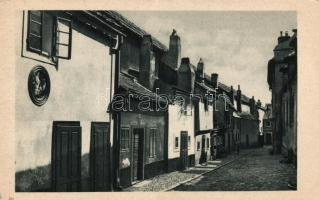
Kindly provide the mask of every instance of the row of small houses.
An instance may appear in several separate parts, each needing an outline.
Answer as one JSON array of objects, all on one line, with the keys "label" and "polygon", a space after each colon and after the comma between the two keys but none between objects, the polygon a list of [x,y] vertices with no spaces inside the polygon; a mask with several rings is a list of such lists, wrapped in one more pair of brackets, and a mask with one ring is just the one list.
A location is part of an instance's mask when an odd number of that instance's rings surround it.
[{"label": "row of small houses", "polygon": [[180,39],[175,30],[171,34],[168,48],[118,13],[113,11],[23,11],[18,17],[20,30],[17,35],[15,104],[16,172],[16,191],[110,191],[129,186],[141,180],[150,178],[159,174],[187,168],[231,153],[239,145],[243,148],[258,145],[259,133],[259,110],[263,109],[260,102],[241,94],[240,87],[236,90],[218,81],[218,74],[206,75],[202,59],[195,67],[188,58],[181,58],[181,46]]}]

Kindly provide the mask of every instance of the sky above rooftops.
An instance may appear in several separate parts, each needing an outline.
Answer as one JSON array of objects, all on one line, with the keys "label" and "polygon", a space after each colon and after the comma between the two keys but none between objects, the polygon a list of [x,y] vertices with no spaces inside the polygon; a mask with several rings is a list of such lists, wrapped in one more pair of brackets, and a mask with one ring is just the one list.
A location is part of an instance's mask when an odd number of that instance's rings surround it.
[{"label": "sky above rooftops", "polygon": [[195,66],[201,57],[205,65],[206,74],[219,73],[219,80],[228,86],[233,85],[236,90],[239,83],[242,91],[248,97],[252,96],[262,101],[263,105],[271,101],[271,94],[267,82],[267,68],[268,60],[272,58],[274,48],[277,43],[277,38],[281,31],[288,31],[292,36],[292,29],[297,28],[297,17],[296,12],[289,11],[253,12],[213,11],[120,11],[121,14],[149,33],[168,47],[169,41],[169,37],[174,27],[181,39],[182,49],[182,57],[188,57]]}]

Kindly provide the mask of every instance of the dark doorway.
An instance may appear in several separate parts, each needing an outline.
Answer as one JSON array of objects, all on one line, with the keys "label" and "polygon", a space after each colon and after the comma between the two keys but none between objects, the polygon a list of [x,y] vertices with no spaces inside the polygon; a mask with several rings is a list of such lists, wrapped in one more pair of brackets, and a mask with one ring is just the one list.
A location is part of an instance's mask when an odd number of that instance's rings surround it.
[{"label": "dark doorway", "polygon": [[199,164],[205,163],[207,161],[206,150],[206,145],[205,147],[206,141],[206,136],[204,135],[202,135],[202,139],[201,144],[202,144],[201,149],[201,153],[199,161]]},{"label": "dark doorway", "polygon": [[80,122],[53,122],[53,129],[52,152],[52,187],[53,191],[66,192],[76,192],[81,190],[81,131]]},{"label": "dark doorway", "polygon": [[92,191],[111,191],[110,164],[111,166],[110,159],[110,144],[109,123],[105,122],[91,122],[91,130],[90,153],[90,166],[91,188]]},{"label": "dark doorway", "polygon": [[180,148],[180,169],[183,170],[187,168],[188,166],[188,132],[184,131],[181,132],[181,138],[180,136],[181,141]]},{"label": "dark doorway", "polygon": [[143,178],[144,165],[143,163],[144,155],[143,157],[144,141],[144,128],[135,128],[133,129],[132,148],[132,182],[134,182],[138,180],[142,180]]},{"label": "dark doorway", "polygon": [[271,144],[271,140],[272,142],[271,138],[271,134],[267,133],[265,134],[266,138],[266,142],[264,142],[268,145]]}]

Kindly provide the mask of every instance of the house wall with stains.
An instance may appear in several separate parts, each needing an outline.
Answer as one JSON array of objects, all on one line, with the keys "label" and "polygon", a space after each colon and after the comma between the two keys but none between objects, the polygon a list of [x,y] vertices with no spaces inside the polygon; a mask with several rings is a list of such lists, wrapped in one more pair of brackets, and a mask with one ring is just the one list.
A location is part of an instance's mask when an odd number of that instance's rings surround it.
[{"label": "house wall with stains", "polygon": [[[122,186],[128,186],[132,184],[133,180],[132,176],[133,164],[133,135],[134,129],[142,128],[144,133],[139,137],[143,137],[143,143],[139,143],[139,148],[143,148],[143,154],[138,155],[143,157],[143,175],[139,178],[145,179],[150,178],[161,173],[165,173],[165,149],[167,146],[165,141],[166,139],[166,128],[165,113],[161,112],[121,112],[121,130],[120,132],[124,129],[128,130],[129,136],[129,148],[123,149],[123,144],[121,144],[120,157],[120,182]],[[156,129],[155,146],[155,152],[153,156],[150,155],[151,148],[150,133],[151,129]],[[123,136],[121,133],[121,139]]]},{"label": "house wall with stains", "polygon": [[[51,59],[26,50],[27,18],[27,12],[20,12],[17,16],[16,52],[15,81],[15,132],[16,144],[15,149],[16,186],[17,191],[26,191],[46,189],[50,188],[51,173],[50,168],[52,144],[52,129],[53,121],[80,121],[82,129],[82,169],[83,177],[88,177],[88,155],[90,147],[90,134],[92,121],[110,122],[110,117],[107,111],[107,107],[110,102],[111,94],[111,57],[109,54],[109,46],[94,39],[96,36],[74,22],[72,25],[72,56],[70,60],[59,59],[58,66],[54,64]],[[29,96],[28,89],[28,78],[30,71],[36,66],[42,66],[47,70],[50,78],[51,86],[50,93],[48,99],[44,105],[40,106],[34,105]]]}]

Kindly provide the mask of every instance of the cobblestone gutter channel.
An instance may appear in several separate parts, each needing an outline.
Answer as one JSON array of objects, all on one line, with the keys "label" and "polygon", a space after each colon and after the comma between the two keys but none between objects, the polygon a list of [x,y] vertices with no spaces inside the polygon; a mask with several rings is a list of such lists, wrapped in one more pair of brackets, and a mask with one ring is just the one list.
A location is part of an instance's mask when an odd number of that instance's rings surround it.
[{"label": "cobblestone gutter channel", "polygon": [[155,192],[160,192],[169,191],[183,184],[198,178],[205,174],[218,169],[242,157],[255,151],[252,149],[248,149],[246,150],[242,150],[238,156],[236,153],[231,154],[224,158],[208,162],[207,166],[198,166],[192,167],[184,171],[176,171],[169,173],[163,174],[150,179],[145,180],[134,185],[128,188],[123,189],[124,192],[144,191]]}]

